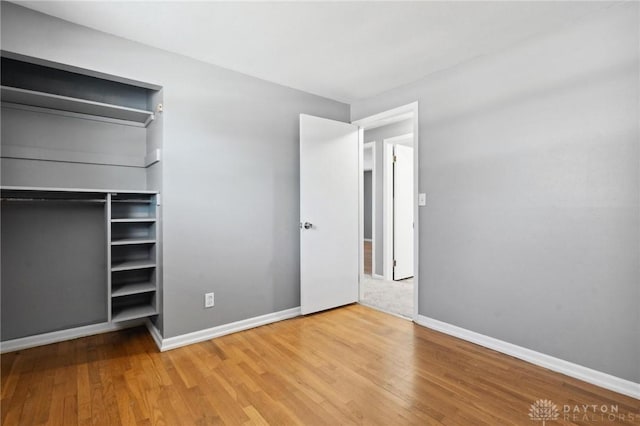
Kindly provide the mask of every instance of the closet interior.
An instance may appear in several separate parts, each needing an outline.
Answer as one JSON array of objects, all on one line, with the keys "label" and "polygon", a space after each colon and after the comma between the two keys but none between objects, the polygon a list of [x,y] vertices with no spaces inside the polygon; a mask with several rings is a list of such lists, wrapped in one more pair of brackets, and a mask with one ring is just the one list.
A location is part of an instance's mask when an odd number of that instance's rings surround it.
[{"label": "closet interior", "polygon": [[0,159],[1,181],[1,336],[4,341],[96,324],[118,323],[146,318],[155,321],[161,308],[162,246],[161,236],[162,148],[162,87],[28,57],[2,52],[1,98],[1,117],[2,121]]}]

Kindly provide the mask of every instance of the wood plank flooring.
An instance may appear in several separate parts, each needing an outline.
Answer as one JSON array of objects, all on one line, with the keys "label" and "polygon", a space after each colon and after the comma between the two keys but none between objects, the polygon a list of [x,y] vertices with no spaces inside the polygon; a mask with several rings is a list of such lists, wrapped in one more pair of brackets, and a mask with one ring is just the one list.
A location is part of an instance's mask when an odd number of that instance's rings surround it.
[{"label": "wood plank flooring", "polygon": [[[587,425],[640,424],[640,401],[614,393],[416,325],[410,322],[358,305],[351,306],[273,324],[162,353],[158,352],[146,329],[140,328],[94,336],[2,355],[2,425],[148,425],[265,424],[278,425],[301,424],[311,425],[366,424],[395,425],[411,424],[436,425],[542,425],[528,418],[530,404],[539,399],[550,399],[561,409],[560,419],[545,424],[580,424]],[[580,417],[570,421],[563,420],[562,407],[566,404],[617,405],[619,414],[626,416],[612,421]]]},{"label": "wood plank flooring", "polygon": [[368,241],[363,241],[364,247],[363,251],[364,255],[364,274],[371,275],[372,273],[372,242]]}]

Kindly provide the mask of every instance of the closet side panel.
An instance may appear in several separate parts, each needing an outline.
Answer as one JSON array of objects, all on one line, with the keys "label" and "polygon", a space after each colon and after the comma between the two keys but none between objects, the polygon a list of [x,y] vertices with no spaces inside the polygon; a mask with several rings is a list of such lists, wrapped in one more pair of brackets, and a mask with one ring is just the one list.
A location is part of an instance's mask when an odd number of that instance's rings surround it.
[{"label": "closet side panel", "polygon": [[[152,324],[163,334],[163,296],[162,292],[163,286],[163,246],[162,242],[163,224],[163,217],[162,212],[164,203],[162,194],[163,188],[162,176],[163,160],[151,165],[146,169],[147,189],[157,191],[160,193],[161,204],[156,207],[156,215],[157,219],[156,228],[157,244],[156,242],[157,264],[155,277],[157,286],[155,298],[156,305],[160,314],[151,318]],[[161,153],[163,148],[164,114],[161,112],[157,112],[154,121],[150,123],[147,129],[147,151],[151,156],[158,149]],[[161,90],[153,93],[150,100],[150,108],[157,111],[157,106],[163,102],[163,91]]]},{"label": "closet side panel", "polygon": [[1,333],[2,341],[107,321],[106,258],[104,204],[70,202],[36,201],[2,201],[1,236]]}]

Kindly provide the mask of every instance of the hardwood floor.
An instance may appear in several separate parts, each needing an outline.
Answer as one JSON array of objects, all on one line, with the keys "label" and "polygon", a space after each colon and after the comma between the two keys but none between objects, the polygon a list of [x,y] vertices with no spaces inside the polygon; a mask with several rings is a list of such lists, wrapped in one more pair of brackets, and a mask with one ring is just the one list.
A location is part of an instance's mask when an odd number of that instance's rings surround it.
[{"label": "hardwood floor", "polygon": [[[542,425],[528,418],[531,403],[539,399],[549,399],[560,407],[560,419],[545,424],[583,424],[587,425],[640,424],[640,401],[614,393],[416,325],[410,322],[358,305],[351,306],[273,324],[162,353],[158,352],[146,329],[140,328],[95,336],[2,355],[2,425],[71,424],[128,425],[287,424],[372,424],[497,425],[501,424]],[[563,420],[562,407],[566,404],[616,405],[626,420],[607,421],[579,418],[573,423]],[[629,422],[629,412],[636,418]]]},{"label": "hardwood floor", "polygon": [[364,274],[369,275],[373,274],[372,273],[372,242],[368,241],[363,241],[364,247],[363,251],[364,255]]}]

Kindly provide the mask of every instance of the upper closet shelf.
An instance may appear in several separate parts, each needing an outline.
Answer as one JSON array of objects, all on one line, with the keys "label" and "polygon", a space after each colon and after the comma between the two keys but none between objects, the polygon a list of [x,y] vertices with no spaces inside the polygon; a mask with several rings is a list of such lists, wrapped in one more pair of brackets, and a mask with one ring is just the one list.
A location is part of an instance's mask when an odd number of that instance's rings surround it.
[{"label": "upper closet shelf", "polygon": [[5,86],[1,86],[1,97],[2,103],[8,103],[43,108],[52,113],[62,114],[71,113],[89,115],[99,119],[105,119],[123,121],[127,124],[145,127],[154,119],[154,115],[152,111],[141,110],[109,104],[41,92]]},{"label": "upper closet shelf", "polygon": [[88,200],[106,202],[106,193],[117,194],[113,196],[124,196],[131,194],[136,196],[141,195],[157,195],[157,191],[137,190],[119,190],[97,189],[71,188],[26,187],[10,186],[0,186],[0,197],[4,200],[53,200],[86,201]]}]

